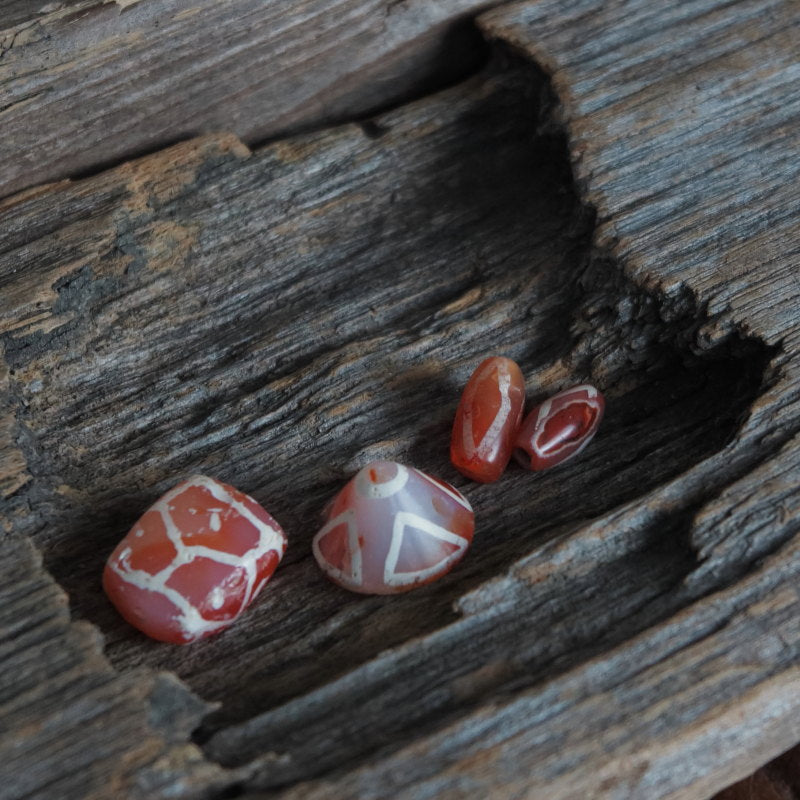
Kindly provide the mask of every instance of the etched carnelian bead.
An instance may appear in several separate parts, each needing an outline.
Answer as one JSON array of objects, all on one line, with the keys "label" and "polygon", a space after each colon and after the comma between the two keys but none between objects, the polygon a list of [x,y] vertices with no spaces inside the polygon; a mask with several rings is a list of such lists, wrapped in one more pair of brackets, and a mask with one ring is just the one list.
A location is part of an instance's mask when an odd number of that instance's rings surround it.
[{"label": "etched carnelian bead", "polygon": [[521,421],[525,400],[525,387],[523,375],[519,367],[513,360],[503,357],[491,357],[484,360],[473,373],[465,387],[456,414],[452,432],[450,454],[453,465],[464,475],[476,481],[487,483],[498,479],[506,467],[511,457],[516,433]]},{"label": "etched carnelian bead", "polygon": [[137,522],[108,558],[103,577],[103,586],[112,603],[128,622],[152,638],[178,644],[186,644],[216,633],[231,625],[259,593],[276,568],[284,552],[287,540],[280,526],[256,501],[232,487],[206,476],[194,476],[179,484],[160,498]]},{"label": "etched carnelian bead", "polygon": [[580,385],[558,393],[535,408],[524,420],[517,434],[514,453],[515,459],[526,468],[537,471],[556,466],[582,451],[595,435],[603,416],[605,404],[602,394],[591,385]]},{"label": "etched carnelian bead", "polygon": [[450,570],[466,553],[474,534],[474,514],[466,498],[453,487],[416,469],[392,461],[375,461],[364,467],[339,493],[326,510],[327,522],[314,538],[312,548],[318,564],[332,581],[351,591],[369,594],[390,594],[404,592],[436,580]]}]

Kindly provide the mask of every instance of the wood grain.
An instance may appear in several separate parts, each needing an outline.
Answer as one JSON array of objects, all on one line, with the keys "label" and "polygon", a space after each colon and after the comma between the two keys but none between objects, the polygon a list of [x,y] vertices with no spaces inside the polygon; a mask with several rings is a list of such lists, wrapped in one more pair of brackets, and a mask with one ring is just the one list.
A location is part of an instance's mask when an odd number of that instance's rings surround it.
[{"label": "wood grain", "polygon": [[0,714],[0,777],[3,798],[108,797],[152,797],[164,790],[178,798],[198,798],[216,793],[232,779],[219,768],[205,762],[186,737],[210,707],[191,695],[173,676],[137,671],[119,675],[102,655],[102,641],[94,627],[84,622],[71,622],[65,593],[42,571],[40,561],[29,542],[7,537],[0,542]]},{"label": "wood grain", "polygon": [[250,143],[363,115],[460,78],[486,59],[483,41],[465,17],[488,5],[487,0],[450,0],[399,2],[380,0],[307,0],[288,3],[265,3],[254,0],[75,0],[35,6],[4,0],[0,5],[0,196],[35,184],[78,175],[204,132],[231,131]]},{"label": "wood grain", "polygon": [[[798,93],[788,32],[797,22],[789,5],[684,3],[680,8],[629,2],[522,3],[488,13],[479,22],[498,50],[486,71],[457,86],[374,118],[249,149],[231,134],[195,139],[80,181],[59,183],[9,198],[0,206],[0,323],[8,387],[6,528],[35,542],[77,616],[100,627],[119,682],[138,670],[170,670],[216,709],[195,732],[211,796],[314,798],[528,797],[705,798],[800,740],[800,538],[800,467],[796,298]],[[189,649],[146,642],[118,618],[98,590],[104,556],[148,503],[184,473],[216,473],[261,500],[291,534],[288,554],[266,593],[236,628]],[[457,483],[474,502],[481,525],[469,558],[445,580],[404,597],[358,598],[324,582],[308,553],[322,504],[357,466],[376,456],[402,459]],[[523,365],[531,400],[583,379],[595,381],[610,399],[604,429],[579,461],[537,476],[513,468],[496,486],[469,485],[448,466],[446,440],[459,389],[474,365],[488,352],[506,353]],[[150,797],[167,797],[173,785],[155,780]],[[31,753],[25,763],[44,786],[43,769]],[[78,701],[65,691],[58,700],[68,710]],[[16,718],[34,724],[44,710]]]}]

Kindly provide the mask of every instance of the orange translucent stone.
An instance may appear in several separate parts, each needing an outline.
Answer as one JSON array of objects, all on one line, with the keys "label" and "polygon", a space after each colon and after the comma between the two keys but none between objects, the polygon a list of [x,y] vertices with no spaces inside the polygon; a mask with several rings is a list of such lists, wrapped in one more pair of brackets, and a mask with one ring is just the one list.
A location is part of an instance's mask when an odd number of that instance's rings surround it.
[{"label": "orange translucent stone", "polygon": [[450,454],[453,465],[464,475],[476,481],[487,483],[498,479],[508,464],[513,451],[514,440],[522,418],[525,400],[525,382],[519,366],[509,358],[496,356],[485,359],[473,373],[465,387],[456,414],[452,432]]},{"label": "orange translucent stone", "polygon": [[206,476],[194,476],[166,493],[142,516],[109,557],[103,575],[103,586],[110,600],[128,622],[152,638],[173,643],[184,644],[212,635],[231,625],[256,597],[276,568],[286,547],[286,537],[278,524],[255,500],[232,487]]},{"label": "orange translucent stone", "polygon": [[523,466],[536,472],[558,465],[582,451],[595,435],[603,416],[605,405],[603,395],[592,385],[580,385],[558,393],[532,410],[523,422],[517,434],[514,453],[515,459]]}]

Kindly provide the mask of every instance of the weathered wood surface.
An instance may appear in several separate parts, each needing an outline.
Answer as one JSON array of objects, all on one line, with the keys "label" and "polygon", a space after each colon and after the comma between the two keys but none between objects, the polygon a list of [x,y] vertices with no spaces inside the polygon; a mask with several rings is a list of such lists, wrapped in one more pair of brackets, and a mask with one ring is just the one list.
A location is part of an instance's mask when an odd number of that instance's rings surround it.
[{"label": "weathered wood surface", "polygon": [[[356,124],[280,141],[251,152],[231,135],[191,141],[85,180],[49,186],[7,199],[0,207],[0,319],[8,385],[3,464],[7,536],[32,538],[78,616],[99,626],[123,696],[133,669],[171,670],[204,699],[221,703],[195,735],[205,754],[175,787],[296,798],[509,797],[704,798],[800,740],[800,552],[798,322],[798,95],[793,37],[798,17],[791,4],[689,2],[675,8],[630,2],[524,3],[492,11],[478,21],[502,51],[489,70],[452,89],[384,114],[364,129]],[[146,504],[182,474],[197,469],[228,479],[265,503],[291,534],[290,550],[268,591],[240,625],[216,639],[182,650],[145,641],[118,619],[98,590],[104,556]],[[404,459],[459,483],[473,501],[482,523],[471,556],[448,579],[407,597],[363,599],[325,583],[308,554],[320,506],[357,464],[377,455]],[[497,486],[468,486],[447,464],[448,427],[461,383],[485,352],[505,352],[521,361],[533,397],[589,377],[609,395],[608,418],[595,444],[573,465],[534,477],[513,468]],[[98,753],[98,772],[137,792],[142,770]],[[28,795],[47,796],[54,767],[27,753]],[[80,701],[66,690],[52,700],[67,719]],[[17,717],[34,726],[49,709],[34,706]],[[545,67],[558,98],[529,60]],[[167,796],[168,783],[160,780],[149,796]],[[577,176],[578,196],[572,188],[567,147]]]},{"label": "weathered wood surface", "polygon": [[121,676],[102,655],[102,640],[96,628],[85,622],[71,622],[67,596],[41,568],[40,559],[29,542],[8,538],[0,542],[0,752],[0,795],[4,797],[151,797],[171,790],[177,797],[198,798],[200,793],[182,794],[180,782],[206,787],[211,794],[230,783],[230,776],[217,766],[205,762],[196,746],[187,742],[188,734],[210,708],[186,691],[172,676],[134,670]]},{"label": "weathered wood surface", "polygon": [[64,178],[205,132],[232,131],[249,143],[362,115],[459,77],[486,57],[478,33],[464,22],[466,16],[490,5],[486,0],[454,0],[387,2],[383,0],[296,0],[292,3],[249,0],[74,0],[45,4],[0,0],[0,197],[33,184]]}]

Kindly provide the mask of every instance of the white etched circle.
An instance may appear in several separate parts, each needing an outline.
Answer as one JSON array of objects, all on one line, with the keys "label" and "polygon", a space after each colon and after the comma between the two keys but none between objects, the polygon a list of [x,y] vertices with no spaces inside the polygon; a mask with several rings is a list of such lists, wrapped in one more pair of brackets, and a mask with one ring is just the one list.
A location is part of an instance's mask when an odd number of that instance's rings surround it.
[{"label": "white etched circle", "polygon": [[[377,462],[376,464],[368,465],[360,470],[355,479],[355,487],[358,494],[362,497],[370,499],[381,499],[389,497],[401,491],[407,483],[409,475],[408,470],[402,465],[395,462]],[[395,475],[388,480],[379,483],[380,472],[384,470],[386,464],[394,467],[396,471]]]}]

